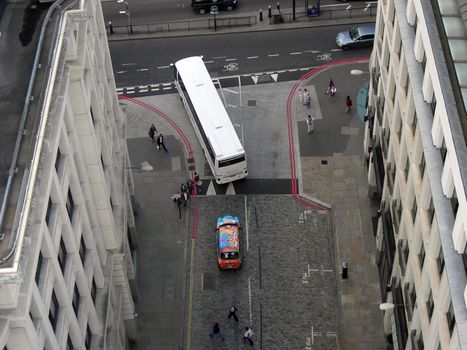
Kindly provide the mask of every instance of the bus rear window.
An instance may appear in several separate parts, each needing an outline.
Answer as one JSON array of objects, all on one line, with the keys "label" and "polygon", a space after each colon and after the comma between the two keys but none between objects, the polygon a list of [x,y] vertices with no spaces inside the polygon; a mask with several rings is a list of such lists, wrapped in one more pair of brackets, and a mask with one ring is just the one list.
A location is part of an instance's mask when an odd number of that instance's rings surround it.
[{"label": "bus rear window", "polygon": [[219,162],[219,168],[220,168],[233,165],[239,163],[244,162],[245,160],[245,156],[243,155],[240,156],[235,158],[233,158],[220,161]]}]

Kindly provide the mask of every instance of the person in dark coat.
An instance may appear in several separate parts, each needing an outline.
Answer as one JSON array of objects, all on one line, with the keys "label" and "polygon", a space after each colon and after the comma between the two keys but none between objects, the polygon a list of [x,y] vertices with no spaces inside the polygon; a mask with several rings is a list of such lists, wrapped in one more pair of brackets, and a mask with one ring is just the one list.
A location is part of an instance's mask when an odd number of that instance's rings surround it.
[{"label": "person in dark coat", "polygon": [[157,130],[154,124],[151,124],[150,128],[148,132],[149,137],[151,138],[153,143],[154,143],[155,135],[155,134],[157,131]]},{"label": "person in dark coat", "polygon": [[161,132],[157,138],[157,147],[159,151],[162,146],[164,150],[166,151],[164,152],[168,152],[168,151],[164,143],[164,138],[162,134]]}]

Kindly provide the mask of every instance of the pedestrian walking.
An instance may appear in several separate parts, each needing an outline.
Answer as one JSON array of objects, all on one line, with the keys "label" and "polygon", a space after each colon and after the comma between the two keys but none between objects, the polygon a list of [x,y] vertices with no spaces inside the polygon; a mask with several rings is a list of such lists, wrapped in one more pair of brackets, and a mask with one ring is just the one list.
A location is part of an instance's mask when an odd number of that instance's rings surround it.
[{"label": "pedestrian walking", "polygon": [[300,87],[298,90],[299,103],[300,102],[302,105],[304,102],[304,93]]},{"label": "pedestrian walking", "polygon": [[180,222],[182,220],[181,203],[181,197],[180,193],[176,194],[175,194],[171,197],[173,197],[173,200],[177,205],[179,213],[179,218]]},{"label": "pedestrian walking", "polygon": [[306,105],[309,110],[311,107],[311,97],[309,93],[307,91],[306,100]]},{"label": "pedestrian walking", "polygon": [[216,322],[213,326],[213,331],[209,335],[211,338],[216,337],[221,338],[222,341],[226,340],[222,332],[221,334],[220,328],[218,323]]},{"label": "pedestrian walking", "polygon": [[303,105],[308,105],[308,102],[309,100],[311,104],[311,99],[308,91],[306,90],[308,89],[304,89],[303,92]]},{"label": "pedestrian walking", "polygon": [[253,346],[253,339],[252,341],[253,332],[249,327],[245,327],[245,331],[243,339],[245,343],[246,342],[248,341],[251,346]]},{"label": "pedestrian walking", "polygon": [[307,119],[306,120],[307,126],[307,130],[308,134],[312,134],[310,133],[314,132],[314,119],[310,116],[312,115],[308,115]]},{"label": "pedestrian walking", "polygon": [[151,124],[150,128],[148,132],[149,137],[151,138],[153,143],[154,143],[155,134],[157,131],[157,130],[154,124]]},{"label": "pedestrian walking", "polygon": [[194,175],[194,181],[196,188],[196,193],[201,193],[202,189],[201,187],[202,183],[202,180],[201,182],[200,177],[199,175],[195,170]]},{"label": "pedestrian walking", "polygon": [[330,79],[326,93],[327,94],[329,99],[335,100],[336,98],[336,87],[332,79]]},{"label": "pedestrian walking", "polygon": [[229,313],[228,318],[229,320],[232,316],[236,322],[239,322],[238,315],[237,317],[236,311],[237,311],[236,307],[232,305],[229,310]]},{"label": "pedestrian walking", "polygon": [[345,103],[346,109],[346,113],[348,113],[349,112],[352,105],[352,101],[349,95],[348,97],[347,95]]},{"label": "pedestrian walking", "polygon": [[159,151],[162,146],[164,150],[166,151],[164,152],[168,152],[168,151],[164,143],[164,137],[161,132],[157,138],[157,148]]},{"label": "pedestrian walking", "polygon": [[188,192],[188,188],[186,184],[182,182],[180,190],[184,207],[187,207],[188,199],[189,195]]}]

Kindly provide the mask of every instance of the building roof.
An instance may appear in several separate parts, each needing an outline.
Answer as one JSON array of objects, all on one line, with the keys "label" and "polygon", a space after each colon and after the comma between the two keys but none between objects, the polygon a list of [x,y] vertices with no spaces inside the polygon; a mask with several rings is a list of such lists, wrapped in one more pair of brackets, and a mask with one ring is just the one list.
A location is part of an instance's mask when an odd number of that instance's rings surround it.
[{"label": "building roof", "polygon": [[[31,89],[31,99],[29,99],[29,114],[25,107],[25,102],[27,97],[29,84],[33,70],[33,65],[38,45],[41,26],[50,4],[31,4],[27,2],[8,2],[3,4],[0,13],[0,55],[3,59],[0,62],[1,89],[0,100],[1,129],[0,134],[0,192],[1,210],[3,218],[0,222],[0,243],[0,269],[9,266],[11,262],[7,259],[14,246],[14,221],[20,205],[20,196],[23,186],[23,177],[27,177],[26,169],[31,158],[30,153],[35,139],[34,135],[37,118],[37,105],[41,95],[34,96],[35,91]],[[39,79],[43,78],[44,71],[37,70],[37,75]],[[40,63],[45,64],[45,60]]]}]

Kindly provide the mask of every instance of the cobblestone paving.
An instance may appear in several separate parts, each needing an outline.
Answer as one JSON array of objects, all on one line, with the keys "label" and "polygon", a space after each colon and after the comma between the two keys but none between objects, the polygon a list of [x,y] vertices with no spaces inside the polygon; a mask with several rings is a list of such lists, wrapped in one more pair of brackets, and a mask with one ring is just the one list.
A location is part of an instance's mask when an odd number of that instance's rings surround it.
[{"label": "cobblestone paving", "polygon": [[[191,349],[240,349],[249,347],[241,342],[244,326],[250,326],[254,332],[255,349],[337,349],[337,301],[335,264],[332,244],[332,234],[329,212],[317,213],[295,203],[291,196],[259,196],[231,196],[199,198],[199,236],[195,244],[193,296]],[[222,271],[217,268],[216,255],[215,224],[217,217],[227,214],[238,216],[243,226],[244,265],[239,271]],[[227,340],[210,339],[208,335],[214,322],[218,322]],[[229,306],[233,304],[238,308],[240,320],[238,324],[232,319],[227,319]]]}]

